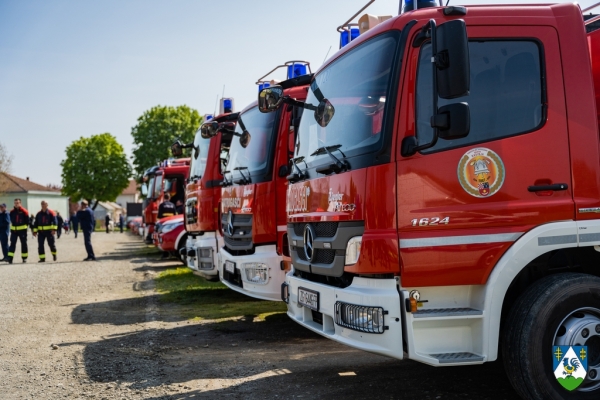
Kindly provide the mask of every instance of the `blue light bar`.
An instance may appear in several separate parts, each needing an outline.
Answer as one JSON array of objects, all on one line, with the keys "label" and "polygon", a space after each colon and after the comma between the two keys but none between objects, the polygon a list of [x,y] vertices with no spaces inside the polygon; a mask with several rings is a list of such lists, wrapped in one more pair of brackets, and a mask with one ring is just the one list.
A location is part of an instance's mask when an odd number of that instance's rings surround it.
[{"label": "blue light bar", "polygon": [[291,65],[288,65],[287,70],[287,79],[290,79],[298,77],[307,74],[307,65],[305,64],[295,63]]},{"label": "blue light bar", "polygon": [[223,105],[224,111],[225,113],[232,112],[232,103],[231,99],[223,99]]},{"label": "blue light bar", "polygon": [[358,37],[360,33],[358,27],[354,28],[354,27],[350,29],[350,32],[347,30],[340,32],[340,48],[344,47],[345,46]]},{"label": "blue light bar", "polygon": [[[416,4],[418,9],[432,7],[438,7],[439,5],[437,1],[431,0],[416,0]],[[415,0],[404,0],[404,12],[411,11],[415,9]]]},{"label": "blue light bar", "polygon": [[206,122],[211,120],[215,117],[214,116],[213,114],[205,114],[204,117],[204,122]]},{"label": "blue light bar", "polygon": [[263,90],[265,88],[270,87],[270,83],[266,82],[262,83],[261,82],[258,86],[258,88],[259,92]]}]

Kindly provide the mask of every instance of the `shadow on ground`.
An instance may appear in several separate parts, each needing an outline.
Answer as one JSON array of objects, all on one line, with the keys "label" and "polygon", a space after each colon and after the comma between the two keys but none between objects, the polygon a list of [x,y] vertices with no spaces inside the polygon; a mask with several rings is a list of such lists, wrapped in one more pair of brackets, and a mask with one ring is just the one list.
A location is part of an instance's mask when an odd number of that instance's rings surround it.
[{"label": "shadow on ground", "polygon": [[518,398],[508,383],[500,363],[451,368],[436,368],[410,361],[400,361],[370,354],[339,345],[298,326],[284,315],[275,315],[262,322],[252,322],[251,318],[206,324],[188,324],[170,329],[147,330],[111,337],[86,346],[83,355],[87,375],[96,382],[112,382],[131,383],[134,389],[181,384],[185,393],[174,393],[169,396],[158,396],[153,399],[175,399],[214,398],[218,396],[238,396],[242,398],[289,398],[293,397],[361,399],[368,398],[439,399],[513,399]]}]

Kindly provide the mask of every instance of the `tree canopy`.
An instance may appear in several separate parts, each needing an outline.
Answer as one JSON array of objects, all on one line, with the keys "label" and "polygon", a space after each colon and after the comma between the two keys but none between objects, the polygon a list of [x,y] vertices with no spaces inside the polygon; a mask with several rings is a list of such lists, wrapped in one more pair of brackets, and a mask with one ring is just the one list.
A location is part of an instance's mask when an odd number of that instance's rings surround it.
[{"label": "tree canopy", "polygon": [[193,142],[195,133],[202,122],[202,118],[197,111],[185,105],[176,107],[166,106],[156,106],[145,112],[138,119],[138,124],[132,128],[132,135],[134,140],[133,161],[135,172],[138,178],[142,176],[145,170],[170,157],[170,147],[177,138],[181,138],[183,143]]},{"label": "tree canopy", "polygon": [[132,171],[123,148],[110,133],[103,133],[86,138],[82,137],[69,145],[66,150],[66,159],[61,162],[62,170],[62,194],[75,199],[87,199],[95,210],[98,201],[114,201],[122,192],[128,186]]}]

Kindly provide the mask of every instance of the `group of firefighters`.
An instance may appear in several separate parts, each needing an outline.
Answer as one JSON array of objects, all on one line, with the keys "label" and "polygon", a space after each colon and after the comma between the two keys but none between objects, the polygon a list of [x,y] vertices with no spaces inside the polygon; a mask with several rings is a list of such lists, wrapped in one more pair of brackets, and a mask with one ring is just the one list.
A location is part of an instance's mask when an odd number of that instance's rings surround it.
[{"label": "group of firefighters", "polygon": [[[38,248],[39,262],[46,262],[45,245],[47,241],[53,260],[57,261],[56,236],[60,237],[60,231],[64,222],[58,213],[48,208],[48,204],[45,200],[41,202],[41,209],[30,222],[30,213],[21,205],[21,199],[17,198],[14,202],[14,208],[8,212],[6,204],[0,204],[0,245],[3,256],[0,262],[13,263],[17,242],[20,241],[22,262],[27,262],[28,256],[28,248],[27,239],[30,223],[33,235],[38,241]],[[93,214],[87,207],[87,201],[83,201],[81,210],[77,214],[84,236],[86,249],[88,256],[85,261],[95,260],[90,238],[92,230]],[[88,219],[91,223],[85,223]]]}]

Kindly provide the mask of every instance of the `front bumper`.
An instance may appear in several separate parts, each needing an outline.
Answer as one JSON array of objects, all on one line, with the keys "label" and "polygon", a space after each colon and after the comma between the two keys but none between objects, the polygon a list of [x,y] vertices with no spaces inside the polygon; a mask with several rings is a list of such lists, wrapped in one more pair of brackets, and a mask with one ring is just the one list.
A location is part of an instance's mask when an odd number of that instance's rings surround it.
[{"label": "front bumper", "polygon": [[218,244],[215,232],[205,232],[203,236],[188,237],[186,242],[187,260],[187,266],[192,269],[194,274],[210,280],[218,279],[217,261],[218,257]]},{"label": "front bumper", "polygon": [[[301,325],[328,338],[349,346],[362,350],[403,360],[403,338],[400,295],[398,291],[398,281],[394,279],[371,279],[356,277],[351,285],[343,289],[313,282],[293,276],[291,271],[286,277],[288,308],[288,316]],[[335,307],[336,302],[369,307],[381,307],[387,312],[384,316],[384,324],[387,328],[381,334],[362,332],[340,326],[335,323],[336,316]],[[303,306],[298,303],[298,291],[299,287],[319,293],[319,312],[313,311]],[[321,319],[322,323],[315,321]]]},{"label": "front bumper", "polygon": [[[224,249],[220,248],[220,260],[218,264],[219,274],[220,280],[231,289],[252,297],[264,300],[281,301],[281,285],[285,279],[285,272],[282,268],[282,257],[276,253],[276,245],[267,245],[263,246],[255,246],[255,254],[243,256],[233,256]],[[252,263],[266,265],[267,271],[267,278],[265,283],[259,284],[248,281],[246,273],[246,269],[247,265]],[[235,263],[235,273],[231,274],[225,270],[225,265],[227,261]]]}]

